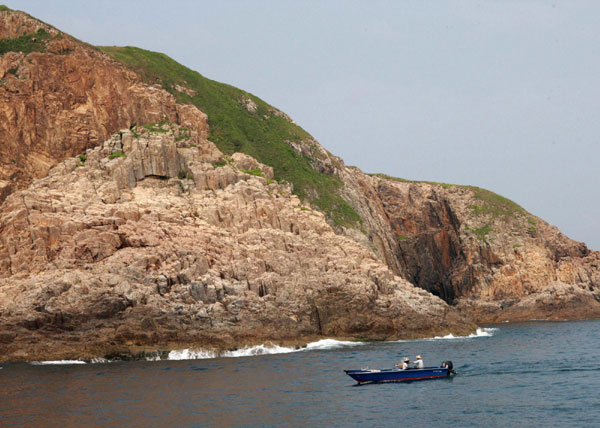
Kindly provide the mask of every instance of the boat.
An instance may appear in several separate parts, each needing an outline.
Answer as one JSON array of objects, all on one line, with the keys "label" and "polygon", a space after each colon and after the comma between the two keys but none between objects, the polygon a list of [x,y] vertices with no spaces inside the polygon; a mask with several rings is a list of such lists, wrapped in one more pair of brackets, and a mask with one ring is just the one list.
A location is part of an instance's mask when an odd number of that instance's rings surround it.
[{"label": "boat", "polygon": [[450,377],[456,373],[453,369],[453,365],[451,361],[444,361],[440,367],[425,367],[421,369],[412,368],[406,369],[393,368],[391,369],[377,369],[343,370],[346,374],[356,380],[359,384],[364,383],[392,382],[424,380]]}]

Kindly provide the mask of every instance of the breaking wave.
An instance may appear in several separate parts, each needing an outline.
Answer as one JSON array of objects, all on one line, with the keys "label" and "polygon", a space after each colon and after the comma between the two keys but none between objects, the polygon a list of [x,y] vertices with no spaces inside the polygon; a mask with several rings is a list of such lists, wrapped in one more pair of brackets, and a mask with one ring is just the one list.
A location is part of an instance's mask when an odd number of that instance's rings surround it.
[{"label": "breaking wave", "polygon": [[324,339],[314,342],[308,343],[305,348],[299,350],[332,349],[344,347],[360,346],[365,344],[369,342],[349,341],[343,341],[332,339]]},{"label": "breaking wave", "polygon": [[294,352],[293,348],[282,347],[277,345],[264,344],[251,347],[242,348],[234,351],[226,351],[219,353],[215,351],[207,350],[192,350],[188,349],[180,350],[176,350],[169,352],[167,359],[170,360],[206,359],[221,357],[238,357],[259,355],[283,353]]},{"label": "breaking wave", "polygon": [[476,332],[468,335],[469,336],[454,336],[453,334],[449,334],[445,336],[436,336],[431,338],[413,339],[398,340],[393,342],[409,342],[428,341],[441,340],[464,339],[484,337],[490,337],[494,335],[494,332],[498,330],[498,328],[477,328]]},{"label": "breaking wave", "polygon": [[35,365],[62,365],[81,364],[86,364],[86,362],[85,361],[77,360],[57,360],[55,361],[36,361],[30,362],[30,364]]},{"label": "breaking wave", "polygon": [[451,339],[461,339],[468,338],[485,337],[489,337],[493,336],[494,332],[498,330],[498,328],[477,328],[476,333],[473,333],[467,336],[455,336],[451,334],[444,336],[437,336],[433,338],[428,340]]},{"label": "breaking wave", "polygon": [[99,357],[97,358],[93,358],[89,360],[65,360],[43,361],[32,361],[28,364],[35,365],[75,365],[90,364],[94,364],[109,363],[114,361],[103,358]]},{"label": "breaking wave", "polygon": [[[269,343],[248,347],[241,348],[236,350],[219,352],[214,350],[198,349],[197,350],[191,349],[173,350],[168,353],[166,358],[162,358],[158,354],[146,356],[146,361],[211,359],[221,357],[231,358],[275,354],[309,351],[314,350],[324,350],[365,345],[369,342],[350,341],[346,341],[331,339],[322,339],[317,341],[309,343],[303,347],[287,347]],[[419,340],[439,340],[460,339],[482,337],[491,337],[498,328],[478,328],[475,333],[465,336],[455,336],[451,334],[444,336],[438,336],[427,339],[416,339]],[[56,361],[39,361],[29,362],[33,365],[55,365],[86,364],[88,362],[80,360],[60,360]],[[112,361],[101,358],[94,358],[89,361],[89,363],[108,363]],[[415,340],[401,340],[400,342],[407,342]]]},{"label": "breaking wave", "polygon": [[343,341],[332,339],[323,339],[318,341],[309,343],[304,347],[286,347],[268,343],[249,347],[242,348],[232,351],[217,352],[210,350],[190,350],[192,349],[177,350],[169,352],[167,359],[172,360],[207,359],[221,357],[226,357],[231,358],[284,353],[299,352],[310,350],[322,350],[339,348],[349,346],[357,346],[365,344],[367,342],[361,342]]}]

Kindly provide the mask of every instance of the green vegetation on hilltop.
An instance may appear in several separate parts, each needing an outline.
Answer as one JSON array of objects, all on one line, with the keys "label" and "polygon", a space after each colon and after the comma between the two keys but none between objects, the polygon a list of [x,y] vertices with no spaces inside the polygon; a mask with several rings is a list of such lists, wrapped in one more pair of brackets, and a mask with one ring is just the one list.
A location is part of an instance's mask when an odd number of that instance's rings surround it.
[{"label": "green vegetation on hilltop", "polygon": [[380,173],[370,174],[369,175],[381,178],[400,182],[411,183],[422,183],[441,186],[445,189],[454,187],[472,190],[474,198],[482,202],[470,206],[473,213],[479,215],[488,214],[495,217],[502,216],[512,216],[518,214],[526,215],[527,213],[523,208],[513,201],[491,191],[474,186],[466,185],[460,185],[427,181],[423,181],[409,180],[395,177]]},{"label": "green vegetation on hilltop", "polygon": [[302,199],[307,199],[315,206],[322,210],[337,226],[357,226],[361,221],[360,217],[339,195],[338,191],[342,184],[338,178],[315,171],[311,166],[309,158],[296,152],[286,141],[297,142],[310,139],[310,135],[301,128],[288,120],[275,109],[262,100],[255,96],[232,86],[207,79],[200,74],[178,63],[166,55],[133,47],[98,47],[103,51],[135,71],[148,83],[160,85],[175,96],[178,102],[194,104],[208,115],[210,130],[210,140],[214,142],[222,152],[229,155],[235,152],[245,153],[268,165],[273,167],[276,180],[293,183],[293,192]]},{"label": "green vegetation on hilltop", "polygon": [[51,37],[49,33],[41,28],[35,33],[31,33],[15,38],[6,38],[0,39],[0,55],[3,55],[8,52],[19,52],[28,53],[36,51],[37,52],[41,52],[45,51],[46,47],[45,41]]},{"label": "green vegetation on hilltop", "polygon": [[437,185],[447,189],[456,185],[446,183],[442,183],[429,181],[422,181],[412,180],[396,177],[391,176],[383,173],[374,173],[372,174],[368,174],[368,175],[377,177],[394,181],[409,183],[424,183],[433,185]]},{"label": "green vegetation on hilltop", "polygon": [[475,198],[483,202],[483,205],[473,205],[470,207],[476,214],[490,214],[495,217],[502,216],[512,216],[518,214],[524,215],[528,213],[523,208],[513,201],[509,199],[488,190],[473,186],[462,186],[472,190]]},{"label": "green vegetation on hilltop", "polygon": [[[473,196],[479,202],[470,206],[471,212],[476,215],[490,215],[493,217],[501,217],[506,218],[518,215],[528,215],[527,211],[514,202],[502,196],[488,190],[474,186],[466,185],[459,185],[426,181],[418,181],[399,178],[380,173],[368,175],[390,180],[407,183],[422,183],[440,186],[445,189],[449,189],[455,187],[470,190]],[[471,228],[467,227],[466,229],[474,234],[476,238],[483,242],[487,241],[489,233],[494,231],[489,223],[479,228]],[[396,238],[401,241],[410,237],[406,235],[400,235]],[[527,229],[533,233],[537,230],[534,225]],[[535,225],[536,221],[530,218],[527,220],[530,224]]]}]

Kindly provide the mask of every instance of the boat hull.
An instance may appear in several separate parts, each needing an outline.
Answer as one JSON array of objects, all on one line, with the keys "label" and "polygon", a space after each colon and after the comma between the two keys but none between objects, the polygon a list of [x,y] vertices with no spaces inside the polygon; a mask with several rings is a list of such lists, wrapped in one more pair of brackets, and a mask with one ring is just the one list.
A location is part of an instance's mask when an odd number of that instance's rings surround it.
[{"label": "boat hull", "polygon": [[405,370],[395,369],[369,370],[345,370],[346,374],[351,377],[359,383],[374,382],[391,382],[412,381],[433,379],[449,377],[452,373],[451,369],[436,367],[427,367],[422,369],[409,369]]}]

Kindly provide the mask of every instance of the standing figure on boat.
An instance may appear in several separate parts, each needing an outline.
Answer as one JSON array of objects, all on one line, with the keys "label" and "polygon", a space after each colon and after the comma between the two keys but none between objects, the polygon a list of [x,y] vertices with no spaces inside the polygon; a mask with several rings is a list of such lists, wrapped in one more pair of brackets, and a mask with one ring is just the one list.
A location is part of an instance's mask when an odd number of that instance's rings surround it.
[{"label": "standing figure on boat", "polygon": [[423,369],[424,367],[424,363],[421,356],[417,354],[416,359],[413,363],[415,364],[415,368],[419,369]]}]

